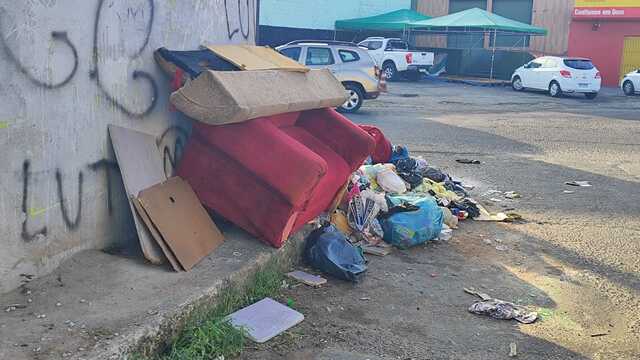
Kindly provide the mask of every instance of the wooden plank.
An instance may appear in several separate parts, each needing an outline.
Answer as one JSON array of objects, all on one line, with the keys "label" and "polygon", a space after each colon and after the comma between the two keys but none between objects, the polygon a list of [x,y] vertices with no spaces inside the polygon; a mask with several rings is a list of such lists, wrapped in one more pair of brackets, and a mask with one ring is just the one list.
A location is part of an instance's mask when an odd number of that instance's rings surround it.
[{"label": "wooden plank", "polygon": [[[154,136],[133,130],[109,124],[108,128],[111,140],[127,194],[127,198],[137,197],[140,191],[166,180],[161,156],[156,144],[156,140]],[[160,264],[164,262],[165,258],[161,249],[154,240],[135,209],[133,203],[129,201],[141,248],[146,259],[155,264]]]},{"label": "wooden plank", "polygon": [[174,177],[164,182],[153,186],[140,192],[138,199],[140,203],[168,246],[184,269],[188,271],[223,242],[224,238],[203,207],[190,185],[179,177]]},{"label": "wooden plank", "polygon": [[207,47],[219,56],[234,64],[243,70],[283,70],[301,72],[307,72],[311,69],[283,55],[268,47],[249,45],[216,45]]},{"label": "wooden plank", "polygon": [[574,0],[534,0],[533,4],[532,25],[545,28],[549,31],[546,36],[531,36],[529,49],[537,55],[566,55],[568,48],[568,39],[574,2]]}]

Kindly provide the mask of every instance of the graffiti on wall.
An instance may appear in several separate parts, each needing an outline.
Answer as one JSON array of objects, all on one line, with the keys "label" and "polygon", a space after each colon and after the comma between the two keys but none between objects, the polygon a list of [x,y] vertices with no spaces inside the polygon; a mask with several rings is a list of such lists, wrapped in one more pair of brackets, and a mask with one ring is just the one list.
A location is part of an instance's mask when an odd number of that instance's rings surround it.
[{"label": "graffiti on wall", "polygon": [[[85,35],[63,30],[52,31],[49,35],[51,42],[56,44],[55,50],[59,55],[68,57],[69,68],[55,69],[49,72],[50,78],[60,79],[53,81],[24,63],[17,49],[12,48],[10,38],[13,33],[7,11],[0,6],[0,51],[6,54],[6,58],[22,77],[33,86],[49,91],[54,91],[70,84],[83,75],[79,71],[82,59],[90,59],[88,79],[97,87],[100,95],[114,109],[133,119],[141,119],[147,117],[157,105],[158,85],[151,74],[134,66],[127,77],[149,91],[135,97],[148,100],[139,108],[134,108],[127,102],[132,96],[114,91],[109,85],[113,71],[108,66],[108,59],[115,59],[122,54],[135,65],[148,48],[157,14],[155,0],[119,0],[120,6],[113,6],[118,0],[97,0],[88,32],[92,32],[91,54],[81,54],[73,41],[74,37],[80,37]],[[89,163],[76,173],[70,174],[59,168],[45,170],[46,176],[55,189],[57,203],[47,209],[29,209],[29,201],[34,189],[43,178],[34,175],[32,160],[27,158],[22,164],[21,179],[22,183],[21,208],[23,215],[21,226],[21,237],[26,243],[48,235],[48,226],[38,226],[32,218],[51,208],[55,208],[68,231],[75,231],[81,226],[86,186],[85,181],[87,173],[103,174],[106,185],[106,212],[111,215],[114,208],[114,197],[118,184],[119,168],[114,160],[104,158]],[[229,40],[249,39],[255,26],[255,15],[254,2],[249,0],[224,0],[224,10],[227,36]],[[163,157],[164,172],[168,177],[174,174],[188,137],[188,131],[178,126],[170,126],[157,139],[157,145]],[[114,23],[121,28],[120,32],[135,31],[136,35],[124,50],[115,45],[106,43],[104,32],[114,32]],[[40,0],[45,7],[56,6],[56,0]],[[56,71],[55,78],[50,74]]]},{"label": "graffiti on wall", "polygon": [[[156,10],[154,0],[143,0],[146,6],[137,5],[126,7],[124,11],[114,10],[113,1],[109,1],[108,7],[105,0],[98,0],[93,20],[93,40],[91,57],[92,61],[89,77],[94,81],[101,94],[112,106],[131,118],[142,118],[150,114],[157,104],[158,92],[158,86],[152,75],[145,71],[136,69],[131,72],[131,81],[142,81],[147,83],[150,90],[149,102],[145,108],[140,110],[134,110],[129,108],[124,101],[111,93],[104,84],[100,64],[103,57],[107,56],[111,50],[108,46],[105,50],[100,47],[100,37],[101,31],[113,31],[102,26],[104,17],[116,17],[121,24],[134,21],[136,29],[140,28],[144,29],[141,43],[127,55],[131,61],[139,57],[147,47],[152,33]],[[53,31],[50,35],[52,40],[63,43],[70,53],[73,64],[72,68],[64,78],[57,82],[51,82],[37,78],[18,58],[7,41],[7,36],[1,31],[7,26],[3,22],[7,15],[5,10],[0,7],[0,46],[21,74],[23,74],[33,85],[47,89],[56,89],[69,84],[76,75],[79,64],[79,57],[77,49],[66,31]],[[224,7],[227,33],[229,41],[240,35],[246,41],[250,37],[252,26],[252,16],[255,12],[249,0],[237,0],[237,13],[230,4],[235,0],[224,0]],[[114,11],[113,15],[108,13]]]}]

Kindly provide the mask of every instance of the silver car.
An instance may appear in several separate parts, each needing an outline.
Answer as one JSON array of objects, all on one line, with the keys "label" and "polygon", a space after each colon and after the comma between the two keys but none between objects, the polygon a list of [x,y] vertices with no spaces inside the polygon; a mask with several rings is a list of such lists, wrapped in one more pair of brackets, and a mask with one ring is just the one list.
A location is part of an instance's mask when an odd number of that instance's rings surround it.
[{"label": "silver car", "polygon": [[320,41],[302,40],[290,42],[275,49],[282,54],[311,68],[328,68],[345,87],[349,93],[349,99],[338,110],[343,112],[352,113],[357,111],[362,105],[364,100],[377,98],[385,85],[380,79],[381,74],[366,49],[360,47],[353,43],[334,41]]}]

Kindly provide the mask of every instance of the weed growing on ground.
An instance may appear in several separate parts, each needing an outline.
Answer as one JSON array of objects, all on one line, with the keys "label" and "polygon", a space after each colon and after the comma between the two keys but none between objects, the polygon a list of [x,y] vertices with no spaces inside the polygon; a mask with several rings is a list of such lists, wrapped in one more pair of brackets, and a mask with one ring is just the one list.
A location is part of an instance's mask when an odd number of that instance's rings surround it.
[{"label": "weed growing on ground", "polygon": [[[227,318],[228,315],[244,307],[252,304],[266,297],[274,297],[279,294],[284,277],[281,265],[273,260],[258,271],[242,286],[231,287],[222,291],[214,306],[204,310],[197,311],[190,317],[181,333],[165,353],[154,358],[158,360],[204,360],[216,359],[223,356],[227,358],[239,355],[245,347],[246,333],[243,329],[237,329],[232,326]],[[140,355],[134,355],[129,359],[144,360]]]}]

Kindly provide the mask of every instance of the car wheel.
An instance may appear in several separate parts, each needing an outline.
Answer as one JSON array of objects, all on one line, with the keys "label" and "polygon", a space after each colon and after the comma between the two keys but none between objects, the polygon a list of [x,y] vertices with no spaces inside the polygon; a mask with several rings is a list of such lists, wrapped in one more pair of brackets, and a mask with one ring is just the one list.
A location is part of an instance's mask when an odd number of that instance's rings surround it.
[{"label": "car wheel", "polygon": [[549,87],[548,91],[550,96],[555,97],[559,97],[562,95],[562,91],[560,86],[558,82],[554,81],[552,81],[549,86]]},{"label": "car wheel", "polygon": [[354,84],[346,84],[345,87],[348,93],[348,98],[342,106],[338,108],[339,111],[345,113],[353,113],[359,110],[363,103],[364,99],[364,95],[362,89],[358,86]]},{"label": "car wheel", "polygon": [[598,94],[597,92],[595,93],[585,93],[585,96],[586,98],[591,100],[596,98]]},{"label": "car wheel", "polygon": [[395,64],[392,62],[388,62],[384,64],[383,65],[382,70],[384,74],[386,79],[391,81],[396,79],[397,74],[397,70]]},{"label": "car wheel", "polygon": [[624,91],[625,95],[630,96],[635,94],[635,89],[633,84],[632,81],[628,80],[623,83],[623,93]]},{"label": "car wheel", "polygon": [[524,86],[523,86],[521,78],[518,76],[517,76],[513,78],[512,82],[512,86],[513,90],[517,91],[521,91],[524,90]]}]

